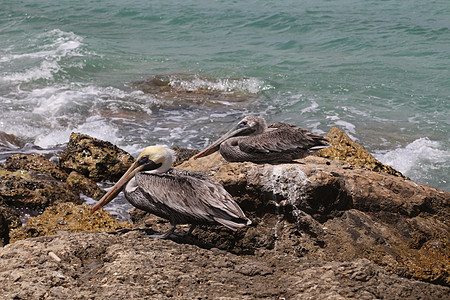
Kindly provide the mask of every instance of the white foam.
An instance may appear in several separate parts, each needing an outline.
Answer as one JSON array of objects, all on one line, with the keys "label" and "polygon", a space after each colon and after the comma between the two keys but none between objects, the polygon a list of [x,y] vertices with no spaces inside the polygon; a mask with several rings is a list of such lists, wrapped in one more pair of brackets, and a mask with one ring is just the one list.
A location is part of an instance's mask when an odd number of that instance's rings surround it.
[{"label": "white foam", "polygon": [[[93,53],[83,53],[82,49],[83,45],[81,37],[71,32],[65,32],[58,29],[53,29],[30,39],[29,44],[39,45],[34,52],[18,53],[10,54],[12,53],[5,54],[0,58],[0,62],[8,62],[19,66],[23,64],[22,70],[13,72],[4,73],[1,77],[3,81],[18,82],[26,82],[41,79],[52,79],[54,75],[62,69],[60,62],[62,58],[81,56]],[[19,52],[23,49],[8,49],[12,52]],[[78,60],[74,66],[81,66]]]},{"label": "white foam", "polygon": [[56,61],[42,61],[39,66],[33,67],[21,72],[13,72],[2,75],[2,80],[6,81],[19,82],[26,82],[35,80],[40,79],[53,79],[53,74],[57,73],[60,69],[60,67]]},{"label": "white foam", "polygon": [[88,118],[87,118],[85,122],[76,127],[72,128],[67,128],[59,130],[52,130],[46,134],[39,135],[35,140],[35,144],[43,148],[49,148],[55,145],[67,143],[72,132],[83,133],[102,140],[109,141],[114,144],[119,144],[121,140],[117,135],[118,129],[103,119],[99,116],[93,116]]},{"label": "white foam", "polygon": [[225,92],[241,91],[255,94],[270,88],[264,81],[257,78],[251,78],[229,79],[228,78],[222,79],[212,80],[204,79],[196,76],[192,79],[182,79],[175,77],[171,77],[169,84],[173,87],[180,90],[192,91],[196,91],[202,89]]},{"label": "white foam", "polygon": [[347,131],[354,134],[356,133],[355,129],[355,125],[349,122],[343,120],[339,120],[335,122],[336,125],[341,127],[344,128],[344,131]]},{"label": "white foam", "polygon": [[417,172],[424,173],[431,169],[437,169],[441,167],[440,164],[450,164],[450,151],[441,149],[441,145],[438,141],[433,141],[427,138],[420,138],[405,146],[407,147],[394,149],[386,153],[375,153],[376,158],[385,164],[389,165],[398,170],[407,176],[414,176]]},{"label": "white foam", "polygon": [[355,125],[351,123],[340,119],[339,116],[335,115],[331,116],[327,116],[326,118],[331,120],[334,121],[335,126],[337,126],[346,133],[349,137],[355,141],[358,141],[358,138],[354,135],[356,134]]},{"label": "white foam", "polygon": [[318,103],[316,102],[317,101],[311,100],[311,104],[310,106],[303,109],[301,111],[302,114],[309,112],[316,112],[318,107],[319,107]]}]

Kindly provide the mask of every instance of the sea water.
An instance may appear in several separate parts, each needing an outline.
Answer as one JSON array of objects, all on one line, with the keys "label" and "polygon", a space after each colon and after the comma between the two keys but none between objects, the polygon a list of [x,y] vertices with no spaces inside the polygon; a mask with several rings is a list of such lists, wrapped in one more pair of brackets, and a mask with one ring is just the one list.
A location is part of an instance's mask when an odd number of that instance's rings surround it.
[{"label": "sea water", "polygon": [[[450,2],[446,0],[428,1],[370,1],[365,0],[265,1],[174,1],[112,0],[108,1],[66,0],[1,0],[0,8],[0,131],[12,134],[28,145],[25,149],[2,149],[1,158],[5,158],[10,151],[51,151],[68,142],[71,132],[81,132],[113,143],[136,156],[146,145],[178,146],[199,149],[208,145],[244,116],[253,115],[264,117],[268,122],[281,121],[291,123],[320,134],[326,134],[333,125],[341,128],[382,162],[390,165],[415,181],[450,191],[450,123]],[[198,101],[176,100],[141,91],[132,82],[165,75],[171,86],[185,93],[206,91],[214,95],[232,95],[210,104],[203,98]],[[235,95],[244,95],[244,101],[229,101]]]}]

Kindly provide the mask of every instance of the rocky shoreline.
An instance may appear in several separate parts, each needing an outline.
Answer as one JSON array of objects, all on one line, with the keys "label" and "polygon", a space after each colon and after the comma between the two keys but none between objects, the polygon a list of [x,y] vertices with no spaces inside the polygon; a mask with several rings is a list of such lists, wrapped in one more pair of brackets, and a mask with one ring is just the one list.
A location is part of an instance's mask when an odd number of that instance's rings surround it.
[{"label": "rocky shoreline", "polygon": [[[425,299],[448,298],[450,294],[449,205],[450,193],[411,181],[395,170],[380,163],[339,129],[333,128],[328,135],[332,145],[317,156],[310,156],[296,163],[275,165],[246,163],[228,163],[217,154],[197,160],[178,161],[176,168],[203,171],[224,185],[252,221],[252,225],[233,232],[220,226],[200,226],[190,238],[156,241],[145,236],[151,232],[165,230],[169,224],[163,220],[135,209],[130,212],[133,223],[118,222],[103,210],[92,214],[80,198],[80,193],[98,200],[104,193],[95,183],[107,180],[116,181],[134,160],[129,154],[109,143],[81,134],[73,134],[66,148],[60,155],[56,164],[39,155],[18,154],[10,157],[0,169],[0,265],[0,293],[7,299],[58,299],[63,297],[77,299],[132,298],[149,299],[173,297],[183,299],[253,299],[258,298],[285,299]],[[43,213],[22,226],[17,212],[17,208],[31,208]],[[177,148],[186,160],[196,152]]]}]

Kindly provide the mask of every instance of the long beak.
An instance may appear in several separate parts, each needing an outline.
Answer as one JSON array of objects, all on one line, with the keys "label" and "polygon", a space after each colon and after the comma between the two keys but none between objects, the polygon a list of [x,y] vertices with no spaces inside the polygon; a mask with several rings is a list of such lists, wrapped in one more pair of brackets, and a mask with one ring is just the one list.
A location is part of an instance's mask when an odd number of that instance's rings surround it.
[{"label": "long beak", "polygon": [[216,141],[210,146],[194,156],[194,160],[195,159],[202,157],[207,156],[219,150],[220,148],[220,144],[226,140],[234,136],[235,136],[246,129],[248,129],[246,127],[240,128],[236,127],[239,125],[236,125],[229,131]]},{"label": "long beak", "polygon": [[136,173],[140,171],[143,167],[143,166],[138,165],[137,161],[135,161],[126,172],[112,188],[100,199],[98,203],[93,206],[91,210],[94,212],[100,208],[107,204],[112,200],[121,192],[123,188],[130,179],[135,176]]}]

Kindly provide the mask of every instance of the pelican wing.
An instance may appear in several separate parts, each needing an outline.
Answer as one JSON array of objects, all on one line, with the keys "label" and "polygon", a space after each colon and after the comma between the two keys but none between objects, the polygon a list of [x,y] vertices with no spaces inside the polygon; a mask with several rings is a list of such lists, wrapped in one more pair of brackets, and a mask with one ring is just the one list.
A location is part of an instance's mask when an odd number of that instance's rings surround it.
[{"label": "pelican wing", "polygon": [[206,222],[216,221],[232,229],[246,225],[249,221],[244,214],[236,202],[232,199],[230,194],[218,183],[213,180],[204,173],[177,169],[172,169],[167,172],[162,174],[147,174],[143,172],[136,175],[136,180],[140,190],[148,198],[150,198],[160,206],[172,212],[173,216],[185,216],[188,218]]},{"label": "pelican wing", "polygon": [[248,137],[239,141],[239,147],[241,151],[248,153],[288,152],[302,150],[307,150],[313,147],[321,146],[325,146],[326,139],[322,136],[314,134],[308,131],[289,124],[277,122],[269,125],[267,130],[261,134]]}]

